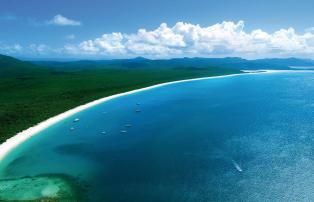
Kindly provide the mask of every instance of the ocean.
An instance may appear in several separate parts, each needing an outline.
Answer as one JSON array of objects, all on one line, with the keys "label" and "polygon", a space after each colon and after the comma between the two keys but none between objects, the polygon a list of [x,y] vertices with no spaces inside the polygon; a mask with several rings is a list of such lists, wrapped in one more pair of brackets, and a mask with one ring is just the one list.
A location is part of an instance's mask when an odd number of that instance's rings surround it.
[{"label": "ocean", "polygon": [[0,163],[0,179],[17,179],[29,176],[52,175],[69,176],[84,187],[84,200],[91,201],[222,201],[314,201],[314,72],[289,72],[258,74],[245,74],[238,76],[194,81],[174,84],[136,93],[111,100],[78,113],[46,129],[17,147]]}]

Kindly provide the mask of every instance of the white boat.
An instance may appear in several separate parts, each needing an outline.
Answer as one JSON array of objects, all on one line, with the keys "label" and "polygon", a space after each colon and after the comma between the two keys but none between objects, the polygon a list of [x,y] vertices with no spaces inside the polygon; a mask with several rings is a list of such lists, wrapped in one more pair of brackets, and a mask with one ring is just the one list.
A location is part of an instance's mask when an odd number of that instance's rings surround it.
[{"label": "white boat", "polygon": [[101,134],[106,135],[107,133],[108,132],[105,131],[101,132]]},{"label": "white boat", "polygon": [[125,127],[129,128],[132,127],[132,124],[125,124]]},{"label": "white boat", "polygon": [[71,131],[75,129],[76,128],[72,127],[70,129]]},{"label": "white boat", "polygon": [[136,109],[135,112],[141,112],[141,110],[140,109]]},{"label": "white boat", "polygon": [[77,122],[81,120],[79,118],[75,118],[73,121],[73,122]]},{"label": "white boat", "polygon": [[234,160],[232,160],[232,162],[234,166],[238,172],[242,172],[243,170],[238,163]]},{"label": "white boat", "polygon": [[123,133],[127,133],[127,131],[126,130],[122,130],[119,132]]}]

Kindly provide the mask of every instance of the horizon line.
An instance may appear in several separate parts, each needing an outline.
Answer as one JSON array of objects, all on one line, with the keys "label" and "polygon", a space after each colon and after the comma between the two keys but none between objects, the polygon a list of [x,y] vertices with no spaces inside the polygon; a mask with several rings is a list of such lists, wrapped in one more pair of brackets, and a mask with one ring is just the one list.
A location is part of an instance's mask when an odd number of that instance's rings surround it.
[{"label": "horizon line", "polygon": [[271,59],[290,59],[309,60],[314,61],[314,59],[313,58],[309,58],[295,57],[294,56],[288,57],[264,57],[251,59],[243,57],[238,56],[234,56],[214,57],[193,57],[185,56],[179,57],[159,58],[151,58],[142,56],[138,56],[121,58],[118,57],[114,58],[103,58],[99,57],[95,58],[82,57],[74,58],[68,58],[50,57],[52,58],[47,57],[43,57],[43,58],[39,57],[33,58],[33,57],[13,56],[15,55],[4,54],[0,53],[0,55],[2,55],[15,58],[24,61],[50,61],[61,62],[82,61],[100,61],[121,60],[134,60],[138,59],[155,61],[162,60],[183,59],[226,59],[230,58],[239,59],[250,61],[258,60]]}]

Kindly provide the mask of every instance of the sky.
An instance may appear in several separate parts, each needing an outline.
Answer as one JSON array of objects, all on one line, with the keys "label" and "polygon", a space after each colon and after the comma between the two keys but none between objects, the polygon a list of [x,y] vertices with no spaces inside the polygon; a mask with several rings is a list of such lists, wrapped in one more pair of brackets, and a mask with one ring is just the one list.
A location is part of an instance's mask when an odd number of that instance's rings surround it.
[{"label": "sky", "polygon": [[98,59],[121,58],[130,58],[140,56],[151,58],[193,57],[235,57],[252,58],[275,57],[291,57],[314,58],[314,1],[310,0],[174,0],[52,0],[0,0],[0,53],[23,58],[93,58]]}]

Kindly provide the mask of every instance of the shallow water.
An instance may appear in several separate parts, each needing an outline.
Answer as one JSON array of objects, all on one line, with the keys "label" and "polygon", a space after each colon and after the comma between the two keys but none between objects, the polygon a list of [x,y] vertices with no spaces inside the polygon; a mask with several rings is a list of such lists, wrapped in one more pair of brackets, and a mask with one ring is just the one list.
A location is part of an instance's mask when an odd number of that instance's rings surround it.
[{"label": "shallow water", "polygon": [[0,180],[0,197],[1,201],[39,201],[36,199],[46,199],[42,201],[52,201],[53,198],[55,202],[56,201],[65,201],[69,202],[74,201],[78,201],[75,199],[80,199],[81,188],[77,184],[75,180],[63,175],[39,175],[41,176],[27,177],[15,179]]},{"label": "shallow water", "polygon": [[[314,73],[290,73],[246,75],[189,82],[176,84],[134,94],[112,100],[79,113],[47,129],[18,147],[0,164],[0,178],[13,178],[43,174],[65,174],[85,182],[90,201],[314,201],[314,92]],[[79,122],[72,122],[76,118],[80,118]]]}]

